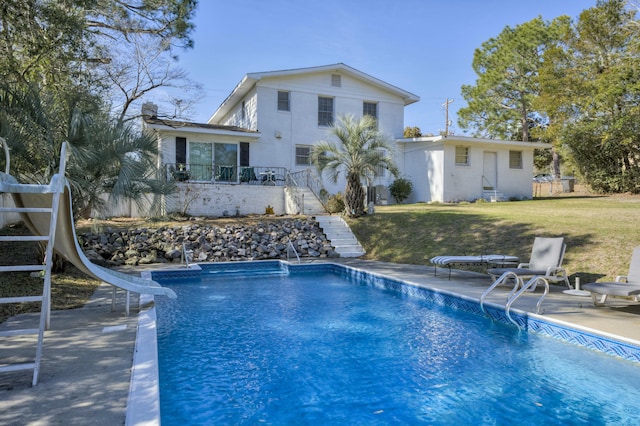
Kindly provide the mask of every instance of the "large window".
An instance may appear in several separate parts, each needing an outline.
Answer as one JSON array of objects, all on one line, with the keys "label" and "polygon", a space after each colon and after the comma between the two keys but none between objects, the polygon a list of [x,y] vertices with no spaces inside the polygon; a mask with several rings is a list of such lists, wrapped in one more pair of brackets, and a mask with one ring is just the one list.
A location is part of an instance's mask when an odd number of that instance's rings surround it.
[{"label": "large window", "polygon": [[466,166],[470,164],[469,161],[469,149],[468,147],[460,146],[456,146],[455,149],[455,164],[458,165],[464,165]]},{"label": "large window", "polygon": [[277,91],[278,95],[277,108],[280,111],[290,111],[290,92],[286,91]]},{"label": "large window", "polygon": [[216,143],[189,142],[189,159],[191,179],[198,181],[210,181],[214,178],[217,180],[230,181],[234,181],[235,177],[238,158],[238,144]]},{"label": "large window", "polygon": [[212,178],[212,143],[189,142],[189,152],[190,174],[192,180],[199,181],[210,181]]},{"label": "large window", "polygon": [[514,169],[523,169],[522,151],[509,151],[509,168]]},{"label": "large window", "polygon": [[333,98],[320,96],[318,99],[318,125],[321,126],[329,127],[333,125],[334,119],[333,115],[334,111]]},{"label": "large window", "polygon": [[298,166],[307,166],[311,164],[310,159],[311,147],[302,145],[296,145],[296,153],[295,164]]},{"label": "large window", "polygon": [[236,169],[238,158],[238,144],[214,143],[214,160],[216,168],[215,171],[216,175],[215,178],[219,181],[236,181]]}]

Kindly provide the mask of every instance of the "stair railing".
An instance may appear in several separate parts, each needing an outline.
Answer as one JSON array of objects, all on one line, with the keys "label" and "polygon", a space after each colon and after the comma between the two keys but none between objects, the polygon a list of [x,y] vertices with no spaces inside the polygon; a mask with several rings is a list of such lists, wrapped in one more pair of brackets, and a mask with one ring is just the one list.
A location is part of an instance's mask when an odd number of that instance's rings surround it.
[{"label": "stair railing", "polygon": [[321,180],[312,169],[308,169],[292,173],[291,172],[292,177],[298,182],[299,186],[308,188],[320,202],[324,210],[328,213],[327,205],[329,193],[324,187]]},{"label": "stair railing", "polygon": [[482,180],[483,192],[485,187],[485,182],[487,183],[487,187],[489,187],[492,189],[493,189],[494,194],[494,198],[497,202],[498,201],[497,196],[497,190],[496,185],[492,184],[483,174],[482,176]]},{"label": "stair railing", "polygon": [[304,214],[304,194],[300,188],[294,174],[296,175],[300,172],[295,172],[293,173],[287,172],[285,178],[285,188],[289,189],[291,193],[292,199],[298,210],[300,214]]}]

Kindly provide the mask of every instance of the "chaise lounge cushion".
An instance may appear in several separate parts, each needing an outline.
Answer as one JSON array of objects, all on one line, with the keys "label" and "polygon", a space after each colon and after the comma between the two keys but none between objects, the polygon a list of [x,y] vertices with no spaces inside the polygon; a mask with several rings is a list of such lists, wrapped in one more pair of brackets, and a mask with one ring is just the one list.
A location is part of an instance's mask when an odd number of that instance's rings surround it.
[{"label": "chaise lounge cushion", "polygon": [[[608,296],[614,296],[627,297],[640,295],[640,246],[634,248],[632,254],[627,276],[617,276],[615,282],[603,282],[587,283],[582,286],[583,289],[591,292],[594,305],[601,306],[606,302]],[[601,295],[600,300],[596,295]]]},{"label": "chaise lounge cushion", "polygon": [[618,296],[627,297],[640,294],[640,285],[633,285],[625,283],[617,282],[600,282],[596,283],[589,283],[582,286],[582,289],[595,293],[608,295],[613,296]]}]

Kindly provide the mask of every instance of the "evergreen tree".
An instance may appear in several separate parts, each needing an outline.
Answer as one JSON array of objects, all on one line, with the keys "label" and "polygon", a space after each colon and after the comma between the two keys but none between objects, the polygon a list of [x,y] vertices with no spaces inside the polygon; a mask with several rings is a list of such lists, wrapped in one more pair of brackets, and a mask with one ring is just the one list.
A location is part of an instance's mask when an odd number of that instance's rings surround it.
[{"label": "evergreen tree", "polygon": [[539,94],[537,76],[543,60],[543,53],[548,44],[553,41],[556,35],[556,24],[545,22],[539,17],[514,28],[506,27],[498,36],[487,41],[474,53],[473,68],[478,76],[475,85],[462,85],[462,94],[469,106],[458,110],[459,125],[462,129],[469,130],[476,136],[493,137],[508,140],[529,140],[529,128],[541,119],[532,106],[533,99]]},{"label": "evergreen tree", "polygon": [[626,9],[626,2],[622,0],[598,1],[597,6],[582,12],[576,26],[567,26],[561,43],[547,52],[544,66],[541,71],[541,97],[536,103],[551,119],[550,136],[558,141],[569,167],[596,191],[609,192],[640,192],[640,28],[634,10]]}]

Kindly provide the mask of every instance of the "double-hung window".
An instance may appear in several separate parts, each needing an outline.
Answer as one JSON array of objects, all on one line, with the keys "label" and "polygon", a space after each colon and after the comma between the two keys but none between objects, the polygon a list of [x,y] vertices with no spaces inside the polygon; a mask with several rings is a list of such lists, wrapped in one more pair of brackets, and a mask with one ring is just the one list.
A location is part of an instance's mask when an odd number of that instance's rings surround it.
[{"label": "double-hung window", "polygon": [[456,146],[455,149],[455,164],[458,165],[467,166],[470,164],[469,161],[469,148],[464,146]]},{"label": "double-hung window", "polygon": [[332,126],[334,121],[334,99],[330,97],[326,97],[318,96],[318,126],[328,127]]},{"label": "double-hung window", "polygon": [[302,145],[296,145],[295,150],[295,162],[296,166],[308,166],[311,164],[310,159],[311,147]]},{"label": "double-hung window", "polygon": [[509,168],[514,169],[523,169],[522,151],[509,151]]},{"label": "double-hung window", "polygon": [[367,116],[367,115],[371,117],[375,120],[376,124],[376,128],[377,126],[378,115],[377,112],[377,104],[372,102],[363,102],[363,116]]},{"label": "double-hung window", "polygon": [[286,91],[278,91],[277,94],[278,98],[277,99],[277,107],[278,111],[290,111],[290,92]]}]

